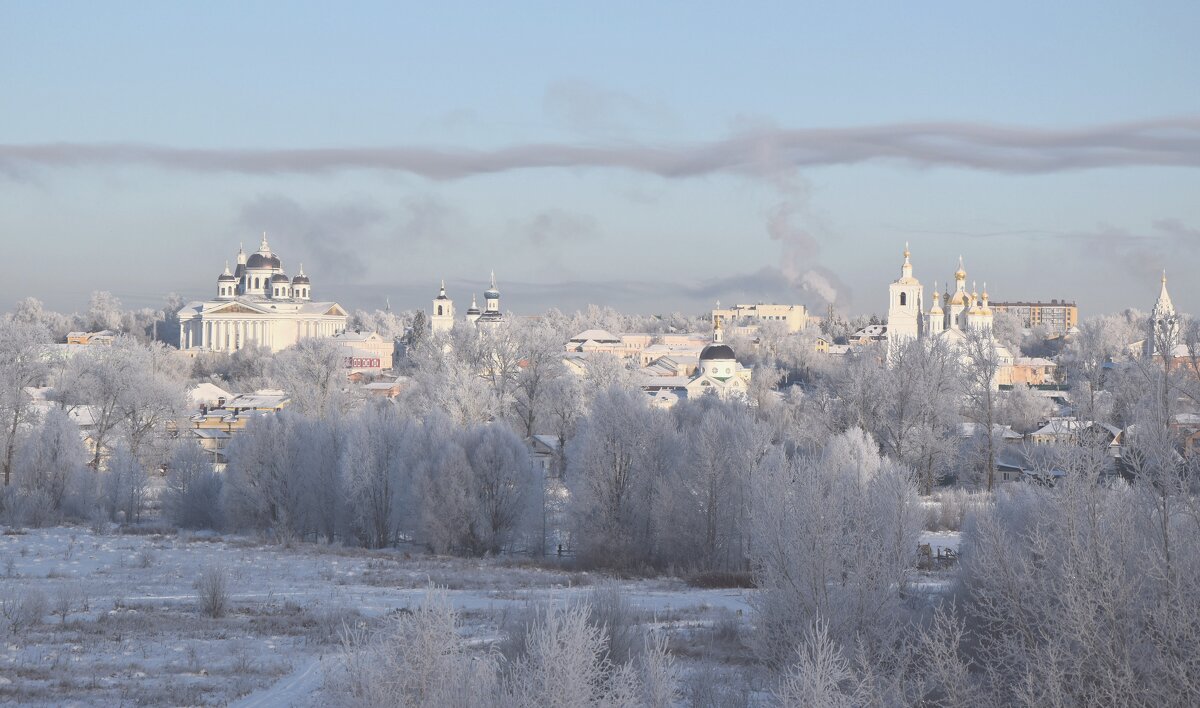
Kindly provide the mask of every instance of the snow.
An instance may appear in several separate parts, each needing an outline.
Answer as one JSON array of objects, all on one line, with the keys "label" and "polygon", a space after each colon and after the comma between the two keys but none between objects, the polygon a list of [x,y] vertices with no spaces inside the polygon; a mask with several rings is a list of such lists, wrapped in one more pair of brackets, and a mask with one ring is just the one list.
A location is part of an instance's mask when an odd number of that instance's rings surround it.
[{"label": "snow", "polygon": [[[8,637],[0,650],[0,701],[35,705],[143,703],[154,704],[319,705],[325,670],[332,664],[342,623],[375,622],[420,602],[429,583],[445,587],[449,599],[472,624],[464,630],[492,641],[504,611],[524,607],[532,599],[577,600],[607,577],[597,574],[540,568],[512,559],[454,559],[393,550],[373,551],[307,544],[287,548],[241,537],[207,534],[123,535],[60,527],[0,535],[0,599],[38,591],[46,596],[46,612],[41,623]],[[691,588],[678,579],[620,581],[626,599],[653,626],[684,632],[731,615],[748,622],[752,590]],[[215,565],[228,571],[233,609],[225,618],[213,619],[200,614],[193,584],[204,568]],[[53,611],[58,597],[75,592],[65,623]]]}]

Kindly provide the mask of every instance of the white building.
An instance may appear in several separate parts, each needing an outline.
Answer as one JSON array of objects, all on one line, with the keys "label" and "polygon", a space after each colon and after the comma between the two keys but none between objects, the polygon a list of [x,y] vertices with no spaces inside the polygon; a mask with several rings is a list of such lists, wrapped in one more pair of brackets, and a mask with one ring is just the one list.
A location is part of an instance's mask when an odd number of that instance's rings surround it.
[{"label": "white building", "polygon": [[443,280],[440,285],[439,294],[433,301],[432,305],[430,321],[432,332],[448,332],[453,328],[454,320],[454,310],[453,301],[446,296],[445,281]]},{"label": "white building", "polygon": [[263,346],[277,352],[309,337],[331,337],[345,330],[348,313],[335,302],[314,302],[311,298],[311,283],[302,266],[296,276],[290,279],[285,273],[278,255],[272,252],[264,232],[259,250],[248,256],[239,248],[236,268],[232,273],[228,266],[217,279],[217,294],[214,300],[190,302],[179,311],[180,329],[180,349],[187,350],[236,351],[247,346]]},{"label": "white building", "polygon": [[[480,311],[473,293],[470,308],[466,311],[464,319],[467,323],[483,326],[494,326],[504,321],[504,316],[500,309],[500,295],[493,270],[491,276],[490,287],[484,292],[485,304],[484,310]],[[445,282],[442,281],[438,296],[433,299],[430,320],[432,332],[447,332],[454,327],[454,309],[453,302],[446,294]]]},{"label": "white building", "polygon": [[[1149,319],[1147,337],[1143,344],[1143,355],[1148,359],[1161,354],[1161,348],[1165,345],[1174,350],[1178,348],[1179,342],[1180,322],[1166,287],[1167,280],[1165,270],[1162,275],[1160,292],[1156,301]],[[1172,351],[1172,357],[1176,352]]]},{"label": "white building", "polygon": [[886,334],[889,359],[893,356],[902,342],[914,340],[920,337],[925,329],[924,324],[923,289],[920,283],[913,275],[909,248],[906,242],[901,277],[889,285],[889,302]]},{"label": "white building", "polygon": [[[967,275],[960,255],[958,269],[954,274],[955,290],[940,296],[935,282],[932,303],[927,313],[922,314],[923,287],[913,274],[909,250],[906,243],[901,277],[889,286],[888,321],[886,335],[889,360],[906,341],[928,337],[942,338],[955,348],[960,349],[968,331],[982,331],[991,339],[993,316],[985,283],[982,295],[973,287],[969,293],[965,284]],[[992,346],[1001,371],[994,385],[1010,379],[1014,356],[1008,349],[992,338]]]}]

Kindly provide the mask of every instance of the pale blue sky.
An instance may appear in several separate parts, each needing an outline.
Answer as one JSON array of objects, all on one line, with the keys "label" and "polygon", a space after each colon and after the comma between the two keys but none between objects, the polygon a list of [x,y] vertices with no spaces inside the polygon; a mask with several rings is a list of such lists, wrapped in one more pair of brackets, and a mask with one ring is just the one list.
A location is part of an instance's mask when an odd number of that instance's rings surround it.
[{"label": "pale blue sky", "polygon": [[[441,277],[464,305],[495,267],[507,307],[526,312],[596,302],[644,312],[703,309],[714,299],[819,301],[824,279],[852,312],[880,311],[906,239],[912,242],[917,276],[930,285],[951,275],[959,252],[996,299],[1077,298],[1085,314],[1153,303],[1157,268],[1168,267],[1175,301],[1188,310],[1200,297],[1189,275],[1200,265],[1200,4],[1194,3],[790,3],[421,3],[0,3],[0,238],[9,257],[0,260],[0,307],[31,294],[62,310],[81,308],[90,289],[111,289],[132,305],[156,302],[169,290],[206,297],[225,261],[265,228],[292,273],[303,260],[317,296],[359,306],[425,307]],[[358,149],[332,160],[305,150]]]}]

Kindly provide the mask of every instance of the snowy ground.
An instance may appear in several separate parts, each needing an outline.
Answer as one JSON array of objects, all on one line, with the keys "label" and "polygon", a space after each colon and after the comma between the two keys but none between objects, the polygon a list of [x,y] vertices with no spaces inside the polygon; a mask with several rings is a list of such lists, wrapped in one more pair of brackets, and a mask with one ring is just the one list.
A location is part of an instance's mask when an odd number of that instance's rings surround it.
[{"label": "snowy ground", "polygon": [[[419,602],[428,583],[446,587],[454,604],[463,609],[470,633],[493,639],[505,612],[522,608],[531,599],[576,597],[604,579],[584,573],[542,569],[506,559],[478,561],[301,545],[291,549],[236,537],[96,534],[85,528],[52,528],[0,535],[0,610],[11,611],[19,604],[44,602],[35,625],[7,630],[0,644],[0,703],[197,705],[235,703],[242,706],[319,705],[324,673],[337,651],[338,634],[344,623],[373,622]],[[712,661],[734,671],[745,655],[743,628],[749,617],[749,591],[694,589],[677,580],[621,581],[626,596],[647,623],[670,633],[672,648],[685,666]],[[194,584],[204,567],[223,566],[231,580],[233,607],[227,616],[215,619],[201,614]]]}]

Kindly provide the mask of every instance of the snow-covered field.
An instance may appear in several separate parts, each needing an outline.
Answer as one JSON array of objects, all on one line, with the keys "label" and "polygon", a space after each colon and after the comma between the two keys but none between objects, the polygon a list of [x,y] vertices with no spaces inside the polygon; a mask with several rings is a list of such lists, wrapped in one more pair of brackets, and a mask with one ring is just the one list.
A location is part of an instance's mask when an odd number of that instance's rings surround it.
[{"label": "snow-covered field", "polygon": [[[604,579],[587,573],[538,568],[514,559],[462,560],[391,551],[374,552],[303,544],[290,548],[243,538],[200,535],[120,535],[79,528],[52,528],[0,535],[0,610],[18,617],[21,608],[34,608],[37,619],[25,625],[0,622],[7,629],[0,648],[0,703],[193,705],[235,703],[247,706],[320,705],[325,671],[337,654],[339,633],[345,623],[376,623],[419,602],[430,584],[445,587],[453,603],[464,611],[468,631],[484,640],[496,637],[506,612],[519,611],[530,599],[577,597]],[[670,633],[672,646],[683,665],[738,664],[744,648],[741,630],[749,619],[749,591],[695,589],[678,580],[620,581],[626,597],[647,624]],[[201,613],[195,582],[206,567],[222,567],[229,576],[233,608],[217,619]]]}]

